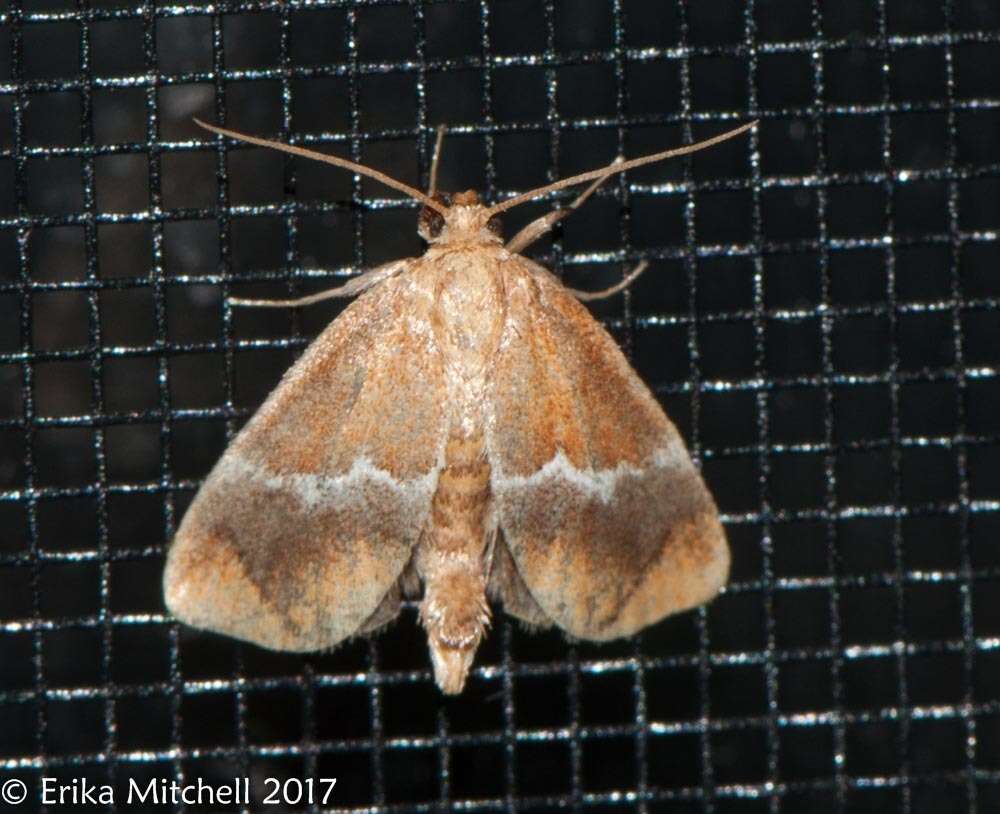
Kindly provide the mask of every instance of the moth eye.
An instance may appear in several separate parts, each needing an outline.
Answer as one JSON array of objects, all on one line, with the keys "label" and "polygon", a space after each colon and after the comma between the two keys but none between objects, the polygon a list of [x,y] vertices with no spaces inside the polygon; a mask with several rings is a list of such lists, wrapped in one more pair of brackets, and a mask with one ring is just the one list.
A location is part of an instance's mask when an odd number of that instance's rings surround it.
[{"label": "moth eye", "polygon": [[[423,206],[418,217],[418,234],[426,240],[431,240],[437,238],[440,234],[444,225],[444,218],[442,214],[436,210],[428,206]],[[447,206],[450,204],[450,196],[445,193],[436,193],[432,196],[434,200]]]},{"label": "moth eye", "polygon": [[444,224],[444,218],[439,212],[425,205],[421,210],[418,219],[418,233],[426,240],[437,238],[440,234]]},{"label": "moth eye", "polygon": [[489,232],[495,236],[502,239],[503,237],[502,228],[502,224],[499,216],[492,216],[487,222],[486,227]]}]

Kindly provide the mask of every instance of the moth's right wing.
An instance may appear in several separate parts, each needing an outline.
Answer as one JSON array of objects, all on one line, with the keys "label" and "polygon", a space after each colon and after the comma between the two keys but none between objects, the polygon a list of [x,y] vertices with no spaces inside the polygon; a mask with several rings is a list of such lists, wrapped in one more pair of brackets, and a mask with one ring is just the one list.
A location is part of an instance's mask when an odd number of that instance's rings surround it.
[{"label": "moth's right wing", "polygon": [[326,647],[394,616],[398,599],[397,583],[423,527],[436,484],[446,418],[442,364],[427,323],[428,296],[415,288],[414,275],[404,274],[387,279],[358,298],[315,340],[225,452],[191,503],[169,552],[164,577],[165,600],[172,613],[188,624],[248,640],[271,649],[305,651]]},{"label": "moth's right wing", "polygon": [[713,597],[726,582],[731,557],[716,508],[676,429],[610,337],[576,299],[551,276],[522,258],[507,263],[507,324],[493,364],[488,449],[493,470],[492,488],[500,531],[491,590],[502,599],[509,612],[535,625],[554,623],[578,638],[604,640],[629,635],[669,614],[688,609]]}]

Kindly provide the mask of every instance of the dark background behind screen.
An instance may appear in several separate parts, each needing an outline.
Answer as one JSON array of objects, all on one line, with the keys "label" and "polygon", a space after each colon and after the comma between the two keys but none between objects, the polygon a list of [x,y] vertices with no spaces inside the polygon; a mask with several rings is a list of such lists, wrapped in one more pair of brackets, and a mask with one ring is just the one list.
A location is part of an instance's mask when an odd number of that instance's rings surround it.
[{"label": "dark background behind screen", "polygon": [[[570,1],[137,3],[44,0],[5,3],[0,14],[0,779],[23,778],[35,799],[40,775],[116,784],[165,778],[338,777],[333,806],[370,811],[647,810],[734,812],[991,811],[1000,806],[1000,251],[1000,6],[991,0],[874,0],[734,2]],[[446,701],[431,683],[425,641],[411,607],[385,634],[319,656],[283,656],[179,627],[165,615],[159,589],[164,549],[195,490],[232,435],[341,304],[267,313],[228,310],[226,295],[284,295],[329,287],[360,268],[421,251],[413,203],[347,173],[216,140],[191,124],[192,115],[352,157],[423,186],[435,125],[447,123],[442,187],[480,189],[490,200],[610,161],[700,138],[759,117],[758,131],[690,159],[643,169],[608,187],[532,253],[577,288],[603,288],[643,257],[653,265],[631,290],[595,307],[687,438],[723,511],[734,554],[732,584],[716,602],[610,646],[570,645],[555,631],[531,636],[500,616],[463,696]],[[509,213],[507,234],[554,204],[548,200]]]}]

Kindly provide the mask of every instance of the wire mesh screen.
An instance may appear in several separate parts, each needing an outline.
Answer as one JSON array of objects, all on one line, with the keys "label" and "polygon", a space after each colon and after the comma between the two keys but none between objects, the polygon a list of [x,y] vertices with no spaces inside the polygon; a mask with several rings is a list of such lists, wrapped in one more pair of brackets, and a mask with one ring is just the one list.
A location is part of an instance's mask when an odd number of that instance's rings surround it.
[{"label": "wire mesh screen", "polygon": [[[7,0],[0,19],[0,782],[24,782],[23,810],[68,810],[112,788],[98,808],[155,808],[126,800],[130,781],[218,785],[248,777],[252,801],[228,806],[162,798],[154,810],[421,810],[990,811],[1000,805],[1000,250],[1000,84],[1000,7],[988,0],[770,0],[704,3],[646,0],[423,2],[304,0],[170,4],[108,0]],[[422,251],[413,203],[351,174],[218,139],[193,125],[192,116],[357,159],[416,186],[425,186],[435,126],[446,123],[441,187],[480,190],[489,201],[624,156],[640,155],[760,119],[756,132],[691,158],[645,168],[613,182],[530,252],[576,288],[604,288],[644,258],[652,265],[630,290],[594,307],[686,437],[723,512],[735,562],[727,592],[708,607],[667,619],[633,639],[597,646],[524,630],[498,613],[463,696],[446,700],[433,685],[424,638],[411,605],[385,633],[312,656],[277,654],[177,625],[163,609],[160,584],[165,549],[198,485],[238,429],[312,337],[344,306],[254,313],[226,306],[228,295],[288,296],[334,286],[364,267]],[[570,197],[562,194],[508,213],[506,234]],[[302,792],[302,783],[337,778],[331,794]],[[45,799],[43,777],[67,788]],[[283,787],[266,807],[267,777]]]}]

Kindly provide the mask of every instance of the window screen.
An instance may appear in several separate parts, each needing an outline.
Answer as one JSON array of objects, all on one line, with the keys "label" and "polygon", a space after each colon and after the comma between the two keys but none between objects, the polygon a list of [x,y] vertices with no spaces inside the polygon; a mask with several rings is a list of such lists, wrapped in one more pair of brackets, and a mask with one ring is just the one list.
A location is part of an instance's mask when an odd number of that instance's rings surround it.
[{"label": "window screen", "polygon": [[[291,789],[272,810],[436,811],[580,810],[737,812],[990,811],[1000,805],[1000,164],[1000,9],[986,0],[883,0],[715,2],[608,0],[154,2],[9,0],[0,14],[0,782],[22,780],[29,797],[17,810],[39,810],[41,782],[110,784],[122,811],[129,783],[249,780],[256,810],[273,779]],[[642,169],[614,181],[529,253],[576,288],[605,288],[644,258],[652,265],[630,290],[593,307],[683,433],[721,507],[735,560],[729,588],[708,607],[664,621],[633,639],[597,646],[524,630],[498,613],[463,696],[446,700],[435,688],[413,605],[384,633],[315,656],[281,655],[177,626],[163,610],[160,585],[164,551],[199,484],[235,432],[342,304],[265,312],[230,309],[228,295],[285,297],[337,285],[364,267],[422,251],[413,202],[345,172],[218,139],[193,125],[192,116],[360,160],[411,184],[425,186],[436,126],[446,124],[441,186],[478,189],[490,201],[606,162],[692,141],[757,118],[756,131],[696,156]],[[571,198],[569,191],[507,213],[506,233]],[[296,780],[337,778],[327,801],[293,803]],[[154,810],[210,810],[170,803]]]}]

